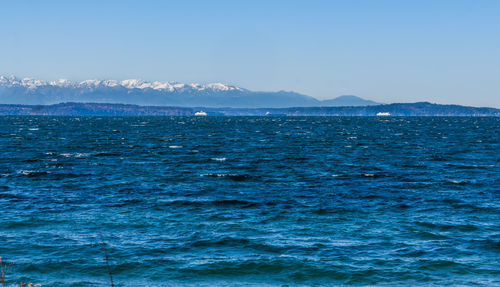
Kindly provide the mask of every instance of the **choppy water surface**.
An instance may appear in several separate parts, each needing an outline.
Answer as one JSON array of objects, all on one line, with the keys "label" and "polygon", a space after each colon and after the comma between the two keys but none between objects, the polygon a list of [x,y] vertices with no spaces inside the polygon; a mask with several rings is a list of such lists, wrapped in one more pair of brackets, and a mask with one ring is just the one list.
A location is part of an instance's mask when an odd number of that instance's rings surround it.
[{"label": "choppy water surface", "polygon": [[30,281],[49,286],[106,286],[108,278],[99,236],[101,231],[107,244],[112,272],[117,286],[151,286],[202,285],[235,286],[372,285],[500,285],[500,118],[439,118],[247,117],[101,117],[0,117],[0,256],[15,263],[6,278],[8,282]]}]

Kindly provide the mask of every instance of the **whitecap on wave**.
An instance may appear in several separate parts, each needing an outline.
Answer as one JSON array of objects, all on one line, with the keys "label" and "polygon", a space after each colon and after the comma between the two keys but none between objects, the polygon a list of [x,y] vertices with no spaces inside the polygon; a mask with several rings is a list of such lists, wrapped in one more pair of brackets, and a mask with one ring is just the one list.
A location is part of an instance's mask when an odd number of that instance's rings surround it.
[{"label": "whitecap on wave", "polygon": [[221,178],[232,179],[230,180],[240,181],[248,179],[249,177],[248,175],[234,174],[213,173],[212,173],[205,173],[207,174],[202,174],[199,176],[204,177],[208,177]]},{"label": "whitecap on wave", "polygon": [[44,171],[26,170],[20,170],[16,172],[18,174],[26,176],[34,176],[50,174],[52,172],[48,171]]},{"label": "whitecap on wave", "polygon": [[[205,173],[207,174],[202,174],[199,176],[206,177],[227,177],[232,175],[230,174],[214,173]],[[234,175],[232,176],[236,176],[238,175]]]},{"label": "whitecap on wave", "polygon": [[70,157],[79,158],[88,156],[90,154],[84,153],[63,153],[59,155],[61,155],[61,156],[69,158]]}]

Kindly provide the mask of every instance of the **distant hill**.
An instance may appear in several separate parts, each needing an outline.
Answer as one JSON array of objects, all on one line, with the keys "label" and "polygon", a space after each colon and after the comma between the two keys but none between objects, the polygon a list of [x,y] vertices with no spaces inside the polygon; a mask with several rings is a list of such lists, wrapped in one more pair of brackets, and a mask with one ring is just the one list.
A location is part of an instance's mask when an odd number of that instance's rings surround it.
[{"label": "distant hill", "polygon": [[205,107],[260,108],[308,107],[317,106],[350,106],[377,104],[354,96],[342,96],[336,99],[321,101],[312,97],[293,92],[282,91],[274,92],[260,92],[252,91],[238,87],[219,83],[207,84],[186,84],[170,82],[150,82],[134,79],[121,81],[109,80],[88,80],[77,83],[62,79],[55,81],[46,81],[28,78],[21,79],[11,76],[0,76],[0,103],[7,104],[42,105],[47,105],[68,102],[118,103],[151,106]]},{"label": "distant hill", "polygon": [[203,110],[210,116],[215,116],[219,115],[224,116],[274,116],[278,115],[283,116],[375,116],[379,113],[389,113],[394,116],[500,116],[500,109],[470,107],[455,105],[445,105],[433,104],[426,102],[419,103],[400,103],[383,105],[365,106],[356,107],[352,106],[346,107],[305,107],[283,108],[220,108],[200,107],[196,108],[180,107],[150,106],[129,105],[123,104],[89,103],[66,103],[51,105],[16,105],[0,104],[0,115],[40,115],[63,116],[193,116],[195,112]]},{"label": "distant hill", "polygon": [[191,108],[179,107],[144,106],[120,104],[92,103],[60,103],[62,104],[46,105],[12,105],[0,104],[0,115],[31,115],[54,116],[189,116],[194,115],[195,111]]},{"label": "distant hill", "polygon": [[427,102],[420,102],[416,103],[399,103],[354,107],[356,106],[340,107],[307,107],[255,109],[207,109],[207,112],[220,115],[261,116],[268,114],[276,114],[290,116],[377,116],[378,113],[388,113],[392,116],[493,116],[497,117],[500,116],[500,109],[484,107],[472,107],[456,105],[448,105],[434,104]]},{"label": "distant hill", "polygon": [[356,96],[352,95],[344,95],[333,99],[321,101],[321,106],[363,106],[378,105],[381,104],[373,101],[367,100],[366,100]]}]

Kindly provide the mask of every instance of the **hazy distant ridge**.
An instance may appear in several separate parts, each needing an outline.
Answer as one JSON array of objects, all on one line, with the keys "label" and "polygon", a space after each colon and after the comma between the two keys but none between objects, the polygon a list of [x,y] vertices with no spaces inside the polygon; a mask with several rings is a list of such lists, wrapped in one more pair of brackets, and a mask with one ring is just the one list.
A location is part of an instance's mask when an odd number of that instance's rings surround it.
[{"label": "hazy distant ridge", "polygon": [[41,115],[64,116],[192,116],[197,111],[202,110],[213,116],[221,115],[224,116],[255,116],[276,115],[285,116],[375,116],[379,113],[389,113],[394,116],[500,116],[500,109],[470,107],[455,105],[442,105],[423,102],[419,103],[400,103],[384,105],[353,107],[305,107],[283,108],[205,108],[201,107],[195,108],[179,107],[145,106],[118,104],[94,103],[66,103],[51,105],[16,105],[0,104],[0,115]]},{"label": "hazy distant ridge", "polygon": [[52,104],[71,102],[115,103],[160,106],[172,106],[193,107],[197,106],[212,107],[259,108],[305,107],[318,106],[350,106],[373,105],[378,103],[365,100],[355,96],[342,96],[335,99],[321,101],[315,98],[297,93],[284,91],[272,92],[258,92],[220,83],[202,84],[193,83],[189,84],[156,81],[152,82],[134,79],[120,81],[112,80],[88,80],[80,82],[73,82],[63,79],[52,81],[46,81],[28,78],[21,79],[11,76],[0,76],[0,103],[7,104],[25,104],[29,105]]},{"label": "hazy distant ridge", "polygon": [[265,115],[266,113],[290,116],[375,116],[379,113],[388,113],[393,116],[496,116],[500,116],[500,109],[485,107],[473,107],[457,105],[448,105],[434,104],[427,102],[419,102],[415,103],[398,103],[356,107],[352,106],[344,107],[299,107],[289,108],[267,109],[207,109],[211,112],[226,115],[239,115],[243,116],[248,115]]}]

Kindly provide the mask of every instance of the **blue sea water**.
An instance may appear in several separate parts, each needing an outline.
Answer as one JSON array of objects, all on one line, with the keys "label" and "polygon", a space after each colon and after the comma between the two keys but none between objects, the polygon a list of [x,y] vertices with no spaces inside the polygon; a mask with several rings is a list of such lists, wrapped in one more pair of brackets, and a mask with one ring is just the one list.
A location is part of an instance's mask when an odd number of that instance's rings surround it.
[{"label": "blue sea water", "polygon": [[0,117],[0,257],[14,263],[6,277],[9,286],[20,281],[40,283],[44,286],[110,286],[99,233],[107,244],[110,266],[116,286],[334,286],[338,285],[431,286],[451,285],[500,286],[500,118],[319,117]]}]

